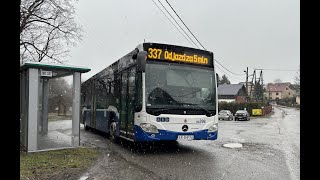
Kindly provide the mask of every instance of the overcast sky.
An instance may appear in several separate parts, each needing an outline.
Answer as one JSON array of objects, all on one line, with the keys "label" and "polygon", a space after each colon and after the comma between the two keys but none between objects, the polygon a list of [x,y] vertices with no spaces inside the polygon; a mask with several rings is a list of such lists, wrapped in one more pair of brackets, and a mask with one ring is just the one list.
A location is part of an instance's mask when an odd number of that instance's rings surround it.
[{"label": "overcast sky", "polygon": [[[213,52],[215,57],[224,67],[237,74],[243,74],[248,66],[250,75],[254,68],[292,70],[298,70],[300,63],[300,4],[298,0],[174,0],[168,0],[181,18],[206,49]],[[72,47],[70,56],[66,59],[68,64],[90,67],[91,71],[82,75],[84,80],[89,78],[123,56],[144,41],[173,44],[183,46],[194,47],[168,20],[157,7],[154,2],[165,11],[157,0],[109,0],[79,0],[76,5],[76,19],[83,26],[84,34],[83,39],[76,47]],[[263,70],[264,83],[272,82],[276,79],[280,79],[284,82],[294,82],[295,71],[279,71]],[[219,69],[224,70],[231,83],[237,83],[245,80],[245,76],[235,75],[225,70],[220,65],[220,69],[215,68],[219,75],[226,74]],[[175,18],[174,13],[166,3],[165,0],[161,0],[162,3]]]}]

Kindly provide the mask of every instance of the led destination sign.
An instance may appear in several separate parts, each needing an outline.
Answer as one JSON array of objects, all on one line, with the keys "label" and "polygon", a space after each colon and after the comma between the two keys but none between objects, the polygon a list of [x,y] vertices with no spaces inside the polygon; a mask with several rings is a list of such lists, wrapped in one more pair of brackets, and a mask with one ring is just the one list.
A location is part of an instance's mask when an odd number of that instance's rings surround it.
[{"label": "led destination sign", "polygon": [[161,61],[178,62],[176,63],[192,64],[197,65],[208,66],[212,67],[213,65],[212,58],[213,60],[213,54],[208,51],[204,51],[185,47],[168,45],[160,44],[145,44],[145,49],[148,53],[147,61],[148,60]]},{"label": "led destination sign", "polygon": [[164,50],[156,48],[148,48],[148,58],[151,59],[155,59],[162,60],[160,59],[171,61],[176,61],[189,63],[200,64],[208,65],[208,58],[202,55],[202,56],[198,54],[188,54],[184,53],[184,54],[177,53],[173,51]]}]

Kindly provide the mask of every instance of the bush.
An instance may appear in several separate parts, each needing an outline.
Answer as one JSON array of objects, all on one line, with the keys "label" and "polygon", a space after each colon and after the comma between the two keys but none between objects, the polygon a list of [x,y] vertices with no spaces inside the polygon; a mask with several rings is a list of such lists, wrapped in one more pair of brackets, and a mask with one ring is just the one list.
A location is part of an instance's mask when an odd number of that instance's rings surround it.
[{"label": "bush", "polygon": [[230,103],[226,102],[219,102],[218,105],[219,112],[221,110],[230,110],[233,114],[238,110],[244,110],[246,107],[246,109],[251,116],[252,114],[252,109],[261,109],[263,107],[267,107],[268,105],[268,103],[256,102],[241,103],[231,102]]},{"label": "bush", "polygon": [[276,102],[279,106],[280,105],[290,107],[299,107],[301,106],[296,103],[296,99],[294,96],[293,98],[281,99],[277,99]]}]

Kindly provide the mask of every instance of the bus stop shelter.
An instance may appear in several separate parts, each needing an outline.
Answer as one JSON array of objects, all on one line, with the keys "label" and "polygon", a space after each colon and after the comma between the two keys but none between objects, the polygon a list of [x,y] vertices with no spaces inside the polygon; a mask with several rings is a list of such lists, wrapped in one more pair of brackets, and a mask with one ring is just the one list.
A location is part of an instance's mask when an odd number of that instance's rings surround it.
[{"label": "bus stop shelter", "polygon": [[28,152],[46,151],[47,150],[71,148],[78,147],[80,144],[80,98],[81,74],[90,71],[89,68],[67,65],[32,62],[26,62],[20,66],[20,144],[22,148]]}]

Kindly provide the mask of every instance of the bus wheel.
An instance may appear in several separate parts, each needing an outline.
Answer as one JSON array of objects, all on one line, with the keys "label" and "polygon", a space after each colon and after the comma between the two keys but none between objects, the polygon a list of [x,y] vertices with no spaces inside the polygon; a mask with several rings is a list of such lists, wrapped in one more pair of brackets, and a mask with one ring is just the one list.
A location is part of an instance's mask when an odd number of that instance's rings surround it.
[{"label": "bus wheel", "polygon": [[84,121],[84,128],[87,132],[89,130],[89,126],[88,128],[86,121]]},{"label": "bus wheel", "polygon": [[116,135],[116,123],[114,122],[113,121],[110,125],[110,140],[115,143],[116,143],[118,139]]}]

